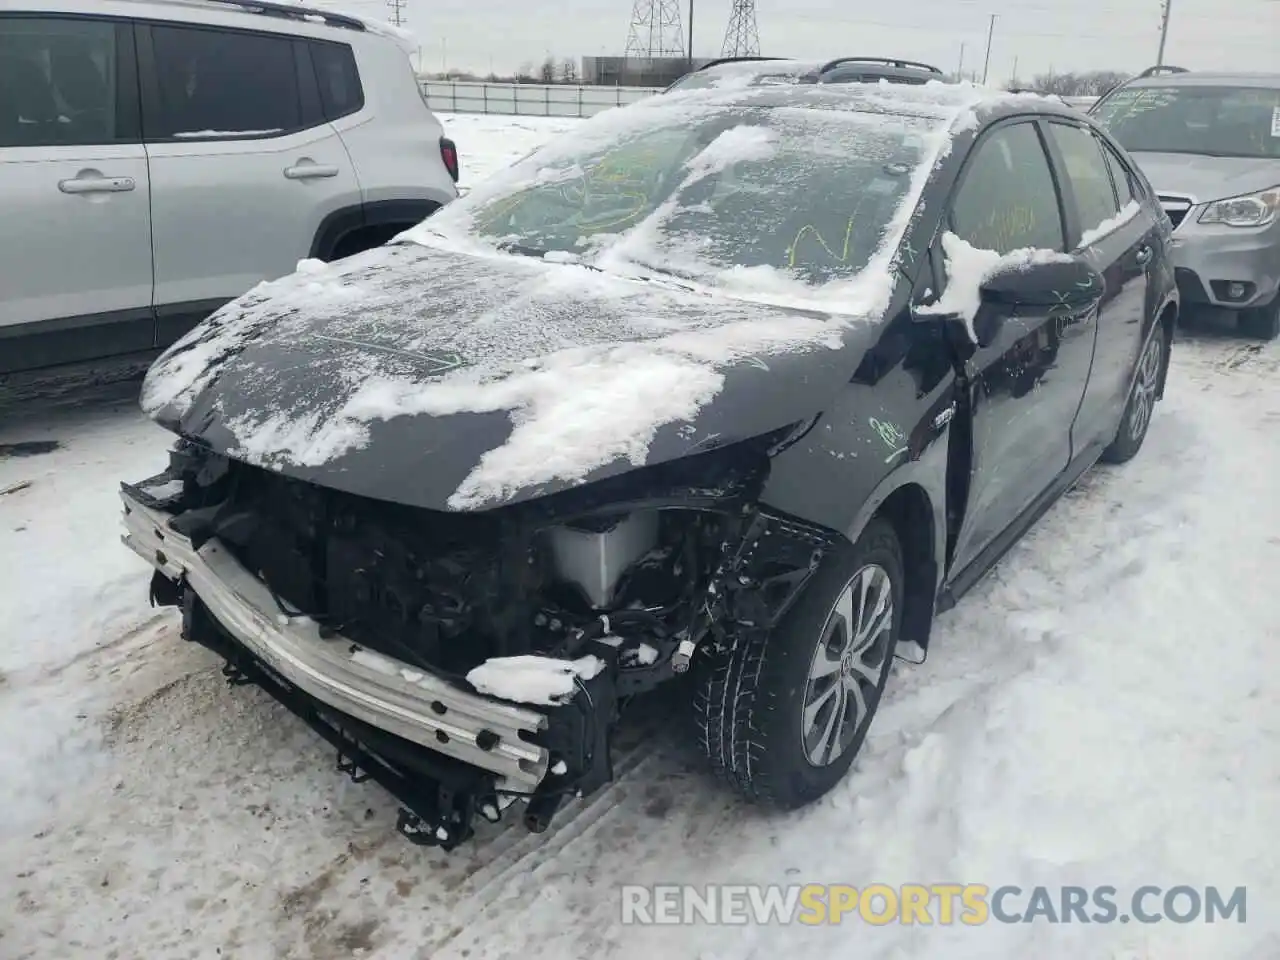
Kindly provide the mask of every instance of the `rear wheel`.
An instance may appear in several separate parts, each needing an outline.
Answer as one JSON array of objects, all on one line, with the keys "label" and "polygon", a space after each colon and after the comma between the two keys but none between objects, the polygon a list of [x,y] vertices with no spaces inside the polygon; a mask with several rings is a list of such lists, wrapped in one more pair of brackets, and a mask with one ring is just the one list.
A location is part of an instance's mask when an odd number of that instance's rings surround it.
[{"label": "rear wheel", "polygon": [[1168,335],[1163,328],[1158,328],[1151,336],[1140,359],[1136,376],[1117,435],[1100,457],[1103,462],[1114,464],[1124,463],[1133,458],[1141,448],[1149,427],[1160,385],[1160,379],[1165,360],[1165,354],[1168,344]]},{"label": "rear wheel", "polygon": [[892,526],[875,519],[852,547],[829,553],[794,606],[771,633],[744,632],[731,649],[701,662],[694,707],[700,741],[714,768],[747,799],[789,809],[809,803],[831,790],[848,771],[865,737],[888,678],[901,623],[903,576],[901,550]]},{"label": "rear wheel", "polygon": [[1241,311],[1237,319],[1238,330],[1244,335],[1267,341],[1273,340],[1280,336],[1280,295],[1267,307],[1254,308]]}]

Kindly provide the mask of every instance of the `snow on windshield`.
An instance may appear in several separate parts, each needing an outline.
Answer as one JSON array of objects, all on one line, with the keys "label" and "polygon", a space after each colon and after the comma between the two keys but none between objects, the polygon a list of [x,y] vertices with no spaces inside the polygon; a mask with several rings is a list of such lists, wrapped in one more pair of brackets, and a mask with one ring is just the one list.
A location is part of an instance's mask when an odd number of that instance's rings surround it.
[{"label": "snow on windshield", "polygon": [[937,118],[831,108],[834,103],[815,96],[813,104],[756,106],[700,100],[698,106],[651,111],[650,124],[619,131],[606,126],[605,136],[578,135],[529,159],[529,169],[476,192],[425,223],[413,237],[432,244],[434,235],[492,245],[519,254],[577,260],[618,272],[653,269],[716,287],[731,284],[744,268],[785,275],[798,288],[856,276],[885,244],[896,214],[911,193],[913,173],[934,160],[946,135]]},{"label": "snow on windshield", "polygon": [[[231,455],[268,466],[320,466],[369,443],[374,423],[401,417],[497,412],[509,416],[513,430],[503,445],[484,453],[448,504],[456,510],[494,506],[522,489],[554,481],[573,483],[617,460],[643,465],[656,432],[670,424],[691,424],[723,388],[728,368],[780,353],[840,349],[849,327],[880,316],[893,292],[893,259],[935,162],[950,148],[949,125],[982,94],[931,84],[893,94],[895,110],[906,104],[913,117],[893,116],[873,103],[855,117],[822,109],[826,94],[812,94],[813,109],[774,108],[745,115],[738,101],[709,94],[665,98],[599,116],[437,213],[395,244],[327,267],[309,263],[296,275],[261,286],[174,345],[154,366],[144,386],[143,405],[151,414],[177,418],[235,357],[238,398],[213,393],[214,410],[253,394],[254,406],[220,418],[235,440]],[[485,234],[484,219],[510,215],[501,205],[564,186],[571,198],[587,172],[611,186],[589,203],[581,195],[574,231],[548,197],[540,218]],[[626,165],[610,174],[604,158],[621,143],[631,144]],[[835,177],[841,150],[848,161],[848,184]],[[258,337],[277,345],[256,355],[251,348]],[[527,244],[555,256],[516,255]],[[289,373],[301,365],[310,371],[303,383]],[[608,210],[627,220],[609,227]]]}]

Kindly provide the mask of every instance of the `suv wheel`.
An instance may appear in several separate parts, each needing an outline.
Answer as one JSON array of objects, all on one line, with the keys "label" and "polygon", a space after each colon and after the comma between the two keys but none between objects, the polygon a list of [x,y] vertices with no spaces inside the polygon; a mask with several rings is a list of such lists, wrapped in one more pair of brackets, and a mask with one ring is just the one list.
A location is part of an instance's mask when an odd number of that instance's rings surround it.
[{"label": "suv wheel", "polygon": [[1238,330],[1244,335],[1267,341],[1273,340],[1280,336],[1280,294],[1270,305],[1241,311],[1237,319]]},{"label": "suv wheel", "polygon": [[1150,424],[1159,390],[1160,380],[1169,340],[1168,334],[1161,328],[1153,332],[1141,356],[1136,377],[1116,436],[1100,457],[1103,463],[1120,464],[1133,458],[1141,448]]},{"label": "suv wheel", "polygon": [[829,792],[849,770],[875,714],[890,671],[901,622],[904,577],[900,547],[892,526],[882,520],[873,520],[852,547],[829,553],[795,604],[771,633],[744,631],[730,649],[700,662],[694,708],[700,742],[716,771],[747,799],[792,810]]}]

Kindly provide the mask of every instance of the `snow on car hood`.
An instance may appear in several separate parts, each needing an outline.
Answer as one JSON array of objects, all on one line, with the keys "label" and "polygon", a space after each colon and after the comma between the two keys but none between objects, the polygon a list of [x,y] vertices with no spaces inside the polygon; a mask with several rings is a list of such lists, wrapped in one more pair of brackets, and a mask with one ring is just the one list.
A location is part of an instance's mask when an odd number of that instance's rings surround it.
[{"label": "snow on car hood", "polygon": [[[150,370],[141,395],[144,409],[165,425],[231,456],[349,492],[430,508],[473,511],[525,499],[774,430],[815,414],[853,373],[895,290],[894,258],[936,161],[950,149],[950,128],[990,94],[931,83],[920,89],[788,93],[814,108],[861,106],[846,132],[898,122],[883,111],[907,109],[927,130],[897,210],[884,221],[880,246],[863,268],[846,278],[813,285],[766,266],[703,272],[695,286],[681,286],[634,265],[663,263],[651,240],[671,209],[665,202],[601,253],[596,264],[512,255],[473,241],[465,228],[477,206],[523,179],[543,177],[550,148],[490,180],[388,246],[329,266],[305,261],[294,275],[259,287],[224,308],[169,349]],[[574,136],[609,145],[625,132],[733,106],[741,96],[754,103],[781,102],[785,95],[764,90],[735,95],[712,92],[660,99],[588,120]],[[689,161],[693,181],[734,158],[770,148],[756,131],[729,129]]]},{"label": "snow on car hood", "polygon": [[166,426],[232,457],[354,493],[434,509],[475,510],[524,499],[772,430],[814,413],[851,375],[874,328],[856,317],[878,317],[891,289],[887,270],[846,315],[759,303],[678,287],[663,279],[626,279],[575,265],[502,254],[482,256],[401,242],[331,265],[304,262],[298,274],[261,286],[223,309],[168,350],[149,371],[142,390],[142,408]]}]

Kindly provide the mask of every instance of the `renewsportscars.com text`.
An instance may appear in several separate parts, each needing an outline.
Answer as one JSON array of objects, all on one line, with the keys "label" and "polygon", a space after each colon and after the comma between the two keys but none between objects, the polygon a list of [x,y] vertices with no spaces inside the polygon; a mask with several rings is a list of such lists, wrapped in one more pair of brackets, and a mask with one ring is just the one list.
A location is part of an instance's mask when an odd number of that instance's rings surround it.
[{"label": "renewsportscars.com text", "polygon": [[859,922],[874,925],[901,924],[978,926],[990,923],[1106,924],[1111,923],[1189,923],[1247,922],[1247,888],[1143,885],[1124,892],[1112,886],[1021,887],[1020,885],[943,884],[872,884],[861,888],[841,884],[688,886],[684,885],[624,886],[620,889],[623,924],[790,924],[821,925]]}]

